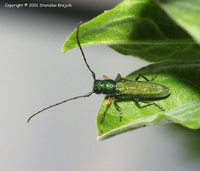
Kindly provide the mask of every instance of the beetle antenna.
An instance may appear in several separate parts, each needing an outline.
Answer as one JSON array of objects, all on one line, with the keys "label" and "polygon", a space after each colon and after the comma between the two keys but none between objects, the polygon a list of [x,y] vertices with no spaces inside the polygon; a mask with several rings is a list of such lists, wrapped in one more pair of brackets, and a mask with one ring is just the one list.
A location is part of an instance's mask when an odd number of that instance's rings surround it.
[{"label": "beetle antenna", "polygon": [[[67,102],[73,100],[80,98],[87,97],[88,97],[95,92],[92,91],[85,95],[75,97],[68,99],[65,100],[55,104],[49,106],[37,112],[30,117],[29,118],[27,121],[27,123],[35,116],[42,112],[47,110],[51,108]],[[87,62],[86,58],[82,49],[79,38],[79,28],[82,23],[82,21],[81,21],[78,26],[77,29],[77,38],[78,44],[80,49],[85,63],[87,67],[90,71],[91,72],[94,79],[95,81],[96,79],[95,73],[91,70],[91,69]]]},{"label": "beetle antenna", "polygon": [[59,105],[65,103],[69,101],[74,100],[79,98],[88,97],[93,93],[93,91],[91,92],[87,93],[89,94],[84,95],[71,98],[60,102],[47,107],[37,112],[30,117],[29,118],[27,121],[27,123],[35,116],[42,112],[51,108]]},{"label": "beetle antenna", "polygon": [[80,49],[85,63],[87,67],[90,71],[91,72],[94,79],[95,81],[96,79],[95,73],[91,70],[91,69],[87,62],[86,58],[82,49],[79,38],[79,28],[82,23],[82,22],[81,20],[77,28],[77,38],[78,44]]}]

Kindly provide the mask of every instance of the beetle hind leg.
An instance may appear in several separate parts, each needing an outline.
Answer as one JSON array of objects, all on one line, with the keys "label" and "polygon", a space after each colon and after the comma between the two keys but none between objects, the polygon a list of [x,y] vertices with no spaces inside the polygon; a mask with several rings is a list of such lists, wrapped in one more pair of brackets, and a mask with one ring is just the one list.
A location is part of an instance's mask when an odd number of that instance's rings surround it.
[{"label": "beetle hind leg", "polygon": [[138,74],[138,75],[135,80],[137,80],[138,81],[140,77],[142,77],[148,82],[150,82],[154,80],[154,78],[155,80],[158,74],[157,72],[154,77],[150,79],[150,80],[141,74]]},{"label": "beetle hind leg", "polygon": [[138,102],[142,102],[143,103],[150,104],[154,105],[164,111],[166,110],[154,102],[144,102],[137,98],[133,98]]}]

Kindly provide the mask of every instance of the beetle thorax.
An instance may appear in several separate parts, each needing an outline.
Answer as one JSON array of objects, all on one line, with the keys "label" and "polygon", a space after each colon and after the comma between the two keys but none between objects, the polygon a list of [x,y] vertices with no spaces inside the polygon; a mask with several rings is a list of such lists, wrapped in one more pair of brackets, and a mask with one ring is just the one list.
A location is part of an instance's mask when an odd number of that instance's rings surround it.
[{"label": "beetle thorax", "polygon": [[115,85],[116,85],[114,80],[113,80],[107,79],[109,80],[96,80],[94,81],[94,85],[93,89],[94,93],[99,94],[103,94],[112,95],[115,91]]}]

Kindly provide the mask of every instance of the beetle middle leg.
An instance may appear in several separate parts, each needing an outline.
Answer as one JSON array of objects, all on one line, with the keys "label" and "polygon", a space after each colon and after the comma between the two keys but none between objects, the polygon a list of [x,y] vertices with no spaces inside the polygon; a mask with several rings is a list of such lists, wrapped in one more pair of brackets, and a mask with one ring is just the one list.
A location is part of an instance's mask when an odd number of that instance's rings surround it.
[{"label": "beetle middle leg", "polygon": [[133,98],[138,102],[140,102],[154,105],[164,111],[166,110],[164,109],[160,106],[154,102],[144,102],[137,98]]},{"label": "beetle middle leg", "polygon": [[138,81],[140,77],[143,77],[146,81],[151,82],[152,81],[157,77],[158,73],[156,73],[156,75],[152,78],[150,80],[146,78],[146,77],[141,74],[138,74],[138,75],[135,80],[137,80]]},{"label": "beetle middle leg", "polygon": [[123,116],[122,115],[122,111],[118,104],[117,103],[117,99],[114,95],[113,99],[114,97],[114,103],[116,107],[120,112],[120,121],[121,121]]}]

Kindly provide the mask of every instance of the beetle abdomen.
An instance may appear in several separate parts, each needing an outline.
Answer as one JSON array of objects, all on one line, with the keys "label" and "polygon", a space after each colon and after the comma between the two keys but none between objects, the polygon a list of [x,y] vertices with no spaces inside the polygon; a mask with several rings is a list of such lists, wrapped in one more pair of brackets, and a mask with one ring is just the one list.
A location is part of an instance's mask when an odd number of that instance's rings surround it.
[{"label": "beetle abdomen", "polygon": [[142,98],[156,98],[168,96],[170,93],[170,89],[166,86],[161,84],[149,82],[143,81],[136,81],[124,79],[121,79],[116,82],[115,96],[120,96],[123,98],[135,97]]}]

